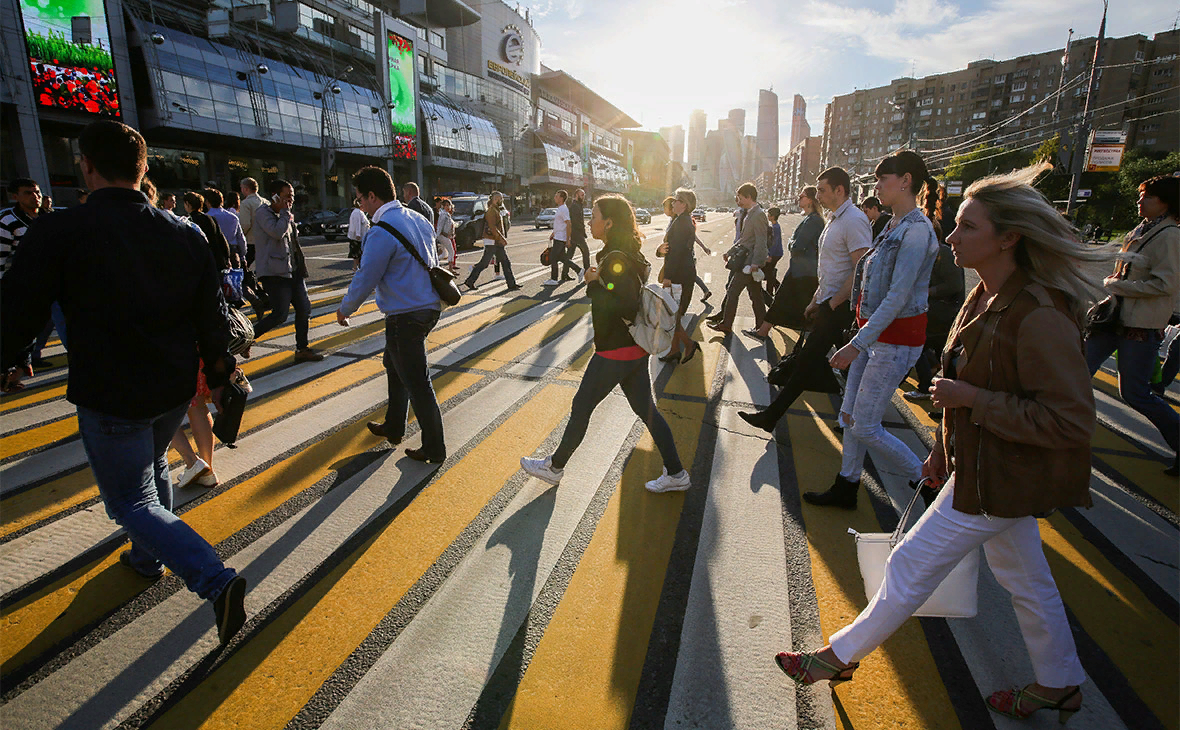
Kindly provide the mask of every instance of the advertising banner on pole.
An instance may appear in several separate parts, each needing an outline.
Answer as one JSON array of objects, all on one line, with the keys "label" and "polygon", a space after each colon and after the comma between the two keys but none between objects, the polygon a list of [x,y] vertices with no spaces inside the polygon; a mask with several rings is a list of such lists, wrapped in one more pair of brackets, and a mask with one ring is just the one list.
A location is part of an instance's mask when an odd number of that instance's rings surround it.
[{"label": "advertising banner on pole", "polygon": [[24,0],[19,3],[24,26],[34,97],[41,107],[107,118],[119,118],[121,114],[104,0],[49,0],[43,3]]},{"label": "advertising banner on pole", "polygon": [[415,89],[415,57],[413,41],[397,33],[388,32],[388,71],[390,86],[390,100],[393,106],[391,110],[392,154],[395,159],[415,159],[417,155],[416,139],[417,135],[417,107]]},{"label": "advertising banner on pole", "polygon": [[1119,130],[1093,130],[1087,152],[1086,172],[1116,172],[1120,169],[1122,157],[1125,149],[1126,133]]}]

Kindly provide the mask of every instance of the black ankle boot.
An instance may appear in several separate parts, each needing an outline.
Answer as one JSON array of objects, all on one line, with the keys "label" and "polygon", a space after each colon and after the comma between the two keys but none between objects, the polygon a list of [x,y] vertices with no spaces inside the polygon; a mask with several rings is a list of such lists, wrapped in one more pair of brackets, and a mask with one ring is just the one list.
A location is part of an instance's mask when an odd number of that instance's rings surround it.
[{"label": "black ankle boot", "polygon": [[739,411],[738,414],[745,422],[753,426],[768,432],[773,433],[777,423],[767,417],[766,412],[745,412]]},{"label": "black ankle boot", "polygon": [[838,474],[834,483],[826,492],[810,492],[803,494],[803,499],[811,504],[819,506],[833,506],[848,510],[856,510],[857,502],[857,494],[859,490],[859,481],[854,482],[846,479]]}]

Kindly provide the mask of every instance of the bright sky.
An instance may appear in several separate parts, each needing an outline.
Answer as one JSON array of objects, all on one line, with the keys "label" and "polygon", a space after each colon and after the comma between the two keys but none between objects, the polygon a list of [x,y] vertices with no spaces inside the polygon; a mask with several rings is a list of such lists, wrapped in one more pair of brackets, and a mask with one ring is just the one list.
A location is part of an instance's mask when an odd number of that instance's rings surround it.
[{"label": "bright sky", "polygon": [[[677,124],[687,127],[691,109],[705,109],[709,130],[733,108],[746,108],[746,134],[755,133],[758,89],[771,87],[779,95],[780,155],[787,151],[793,95],[800,92],[806,98],[812,134],[822,134],[824,107],[833,96],[882,85],[913,72],[917,76],[954,70],[982,58],[1001,59],[1063,47],[1071,26],[1076,38],[1096,36],[1102,13],[1102,0],[834,0],[830,2],[765,0],[531,0],[532,20],[542,40],[542,62],[570,73],[650,129]],[[1151,35],[1171,29],[1180,16],[1174,0],[1115,2],[1108,17],[1107,36]]]}]

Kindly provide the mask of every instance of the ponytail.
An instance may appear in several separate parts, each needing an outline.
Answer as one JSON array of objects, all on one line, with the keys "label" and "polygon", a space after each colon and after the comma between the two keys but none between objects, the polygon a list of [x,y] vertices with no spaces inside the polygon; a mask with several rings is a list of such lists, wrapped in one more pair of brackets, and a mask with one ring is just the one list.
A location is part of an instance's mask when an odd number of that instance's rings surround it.
[{"label": "ponytail", "polygon": [[923,189],[917,197],[917,201],[927,218],[936,226],[940,225],[942,217],[942,210],[945,193],[938,181],[932,176],[928,176],[923,185]]}]

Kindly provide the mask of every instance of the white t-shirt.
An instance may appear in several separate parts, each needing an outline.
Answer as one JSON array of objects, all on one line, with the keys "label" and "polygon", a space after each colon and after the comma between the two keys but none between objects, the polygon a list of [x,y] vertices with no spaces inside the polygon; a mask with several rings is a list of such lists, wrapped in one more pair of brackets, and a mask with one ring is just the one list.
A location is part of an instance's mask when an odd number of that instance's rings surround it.
[{"label": "white t-shirt", "polygon": [[354,240],[359,241],[363,239],[365,234],[370,229],[370,223],[368,218],[364,211],[359,208],[355,208],[351,211],[347,237],[350,240]]},{"label": "white t-shirt", "polygon": [[872,227],[866,215],[849,199],[835,211],[820,237],[819,242],[818,277],[819,281],[815,301],[821,303],[831,298],[841,289],[853,272],[854,268],[850,254],[855,251],[872,247]]},{"label": "white t-shirt", "polygon": [[570,241],[570,214],[567,205],[563,203],[557,210],[553,223],[554,239],[559,241],[566,242]]}]

